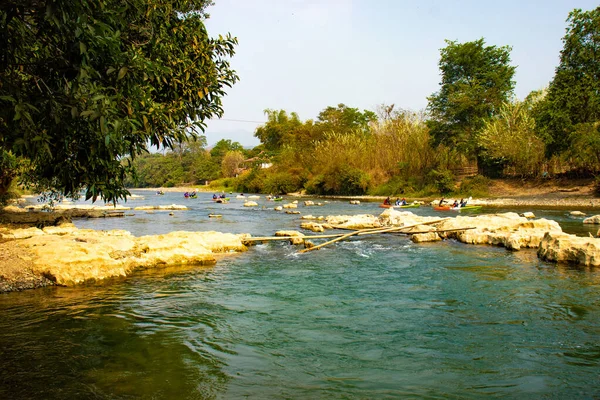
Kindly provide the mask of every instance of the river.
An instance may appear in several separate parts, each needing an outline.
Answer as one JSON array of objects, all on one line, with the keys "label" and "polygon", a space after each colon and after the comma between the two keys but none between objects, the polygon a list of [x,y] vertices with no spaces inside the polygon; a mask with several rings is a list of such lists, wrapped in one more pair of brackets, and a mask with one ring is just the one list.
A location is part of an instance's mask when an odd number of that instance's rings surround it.
[{"label": "river", "polygon": [[[599,398],[600,386],[600,271],[538,261],[535,250],[511,252],[499,247],[466,245],[452,241],[417,244],[400,235],[380,235],[348,240],[312,253],[298,254],[297,248],[281,242],[257,245],[245,253],[226,255],[213,267],[178,267],[139,271],[128,277],[72,287],[55,287],[0,295],[0,399],[54,399],[77,398],[114,399],[256,399],[521,398]],[[259,199],[260,208],[247,209],[236,198],[226,205],[213,204],[209,194],[201,193],[198,199],[184,199],[181,192],[157,196],[149,192],[135,191],[146,199],[130,200],[127,205],[185,203],[191,210],[148,213],[136,211],[129,217],[74,221],[81,228],[129,230],[136,235],[157,234],[177,230],[202,230],[269,235],[280,229],[298,229],[299,217],[263,209],[274,205]],[[331,199],[324,207],[299,208],[305,215],[380,214],[376,203],[351,204]],[[595,230],[568,216],[568,210],[527,208],[536,215],[557,220],[566,232],[584,235]],[[429,207],[409,210],[419,215],[438,215]],[[208,218],[208,214],[218,212],[223,218]],[[480,212],[509,211],[483,208]]]}]

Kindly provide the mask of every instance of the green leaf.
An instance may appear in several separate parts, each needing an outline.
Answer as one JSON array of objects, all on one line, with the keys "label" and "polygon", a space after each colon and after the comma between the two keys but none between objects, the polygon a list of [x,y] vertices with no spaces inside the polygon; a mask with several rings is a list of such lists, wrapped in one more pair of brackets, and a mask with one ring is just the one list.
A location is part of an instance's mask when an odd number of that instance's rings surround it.
[{"label": "green leaf", "polygon": [[111,75],[109,74],[115,73],[113,72],[117,70],[113,67],[109,67],[106,72],[107,75]]},{"label": "green leaf", "polygon": [[119,70],[118,74],[117,79],[120,80],[124,78],[128,71],[128,69],[127,67],[123,67]]}]

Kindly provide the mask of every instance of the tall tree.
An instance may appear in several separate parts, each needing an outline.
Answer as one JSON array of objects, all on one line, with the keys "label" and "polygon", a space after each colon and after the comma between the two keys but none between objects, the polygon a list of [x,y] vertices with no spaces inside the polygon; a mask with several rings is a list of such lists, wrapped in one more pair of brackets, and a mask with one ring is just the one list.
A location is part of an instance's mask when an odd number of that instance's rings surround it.
[{"label": "tall tree", "polygon": [[477,156],[476,134],[483,126],[485,121],[497,113],[501,105],[511,97],[514,87],[513,79],[515,67],[510,65],[510,47],[486,46],[483,38],[472,42],[461,43],[446,40],[447,46],[441,50],[439,65],[442,77],[440,90],[429,97],[428,110],[431,116],[428,124],[435,145],[442,144],[456,148],[463,154],[470,157]]},{"label": "tall tree", "polygon": [[100,197],[108,201],[126,197],[128,193],[123,184],[131,165],[120,161],[126,156],[133,158],[146,150],[147,144],[172,148],[189,137],[199,135],[205,127],[204,119],[222,115],[221,97],[225,94],[224,87],[233,85],[238,79],[228,62],[237,40],[231,36],[212,38],[205,29],[206,9],[211,0],[108,0],[78,1],[30,0],[4,0],[0,4],[0,152],[13,154],[29,161],[31,167],[25,179],[38,190],[55,190],[71,197],[86,187],[88,199]]},{"label": "tall tree", "polygon": [[[574,139],[574,132],[579,132],[578,141],[583,132],[598,136],[597,123],[600,119],[600,7],[590,11],[573,10],[567,19],[568,25],[563,41],[563,48],[560,55],[560,63],[556,70],[555,75],[548,89],[548,95],[536,110],[536,118],[539,131],[546,141],[550,155],[559,154],[569,149]],[[579,124],[589,124],[589,127],[580,127]]]},{"label": "tall tree", "polygon": [[220,164],[222,159],[228,152],[233,151],[237,151],[243,154],[243,146],[238,142],[234,142],[230,139],[220,139],[210,151],[211,157],[215,159],[215,163],[216,162]]},{"label": "tall tree", "polygon": [[297,113],[293,112],[288,115],[285,110],[277,110],[265,109],[264,112],[268,120],[264,125],[258,127],[255,132],[254,136],[258,138],[264,146],[266,150],[275,151],[279,150],[284,143],[288,143],[292,140],[292,136],[294,133],[302,124]]},{"label": "tall tree", "polygon": [[338,104],[337,108],[330,106],[321,111],[318,116],[316,125],[321,132],[335,132],[340,134],[354,132],[360,132],[365,133],[370,131],[369,123],[377,121],[377,116],[374,112],[367,110],[360,111],[358,108],[353,108],[349,107],[344,104]]}]

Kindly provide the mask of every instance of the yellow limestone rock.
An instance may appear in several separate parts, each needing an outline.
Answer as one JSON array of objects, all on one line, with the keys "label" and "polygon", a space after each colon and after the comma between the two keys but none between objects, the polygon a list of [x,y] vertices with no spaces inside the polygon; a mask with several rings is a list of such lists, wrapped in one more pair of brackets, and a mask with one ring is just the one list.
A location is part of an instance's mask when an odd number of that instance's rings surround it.
[{"label": "yellow limestone rock", "polygon": [[443,239],[435,232],[436,228],[429,225],[418,225],[411,228],[409,228],[408,232],[428,232],[426,233],[417,233],[410,236],[411,240],[415,243],[428,242],[439,241]]},{"label": "yellow limestone rock", "polygon": [[438,230],[467,228],[472,227],[476,229],[439,233],[443,237],[454,238],[464,243],[475,244],[488,244],[502,246],[512,250],[518,250],[523,247],[535,248],[539,247],[540,243],[546,232],[562,233],[562,230],[557,222],[550,220],[542,219],[530,220],[515,213],[503,213],[501,214],[489,214],[471,217],[459,216],[444,221],[437,225]]},{"label": "yellow limestone rock", "polygon": [[286,203],[288,204],[284,204],[283,207],[284,208],[288,209],[292,209],[297,208],[297,203]]},{"label": "yellow limestone rock", "polygon": [[280,230],[275,233],[275,236],[281,237],[292,236],[304,236],[304,234],[298,231],[292,230]]},{"label": "yellow limestone rock", "polygon": [[548,232],[542,239],[538,252],[538,257],[543,260],[558,262],[564,262],[573,263],[586,266],[600,266],[600,238],[580,237],[572,235],[561,233]]},{"label": "yellow limestone rock", "polygon": [[304,241],[304,234],[298,231],[288,230],[284,230],[280,231],[276,231],[275,236],[286,237],[290,237],[290,243],[293,245],[299,245],[303,243]]},{"label": "yellow limestone rock", "polygon": [[316,204],[312,201],[308,200],[309,201],[304,201],[304,206],[313,206]]},{"label": "yellow limestone rock", "polygon": [[305,222],[301,224],[301,228],[315,232],[322,232],[324,231],[324,227],[320,224],[315,222]]},{"label": "yellow limestone rock", "polygon": [[245,207],[254,207],[258,206],[258,203],[254,201],[247,201],[242,205]]},{"label": "yellow limestone rock", "polygon": [[0,233],[0,238],[7,240],[25,239],[33,237],[45,235],[44,231],[34,227],[29,228],[25,228],[9,230]]},{"label": "yellow limestone rock", "polygon": [[238,235],[215,232],[173,232],[163,235],[135,237],[126,231],[109,231],[75,230],[69,233],[61,234],[67,230],[68,226],[62,231],[54,231],[58,234],[44,234],[34,237],[17,241],[15,244],[25,252],[31,255],[31,268],[33,272],[48,277],[59,284],[66,285],[78,283],[91,279],[102,279],[115,276],[125,276],[135,268],[189,264],[215,263],[215,255],[247,250],[241,241],[248,235]]},{"label": "yellow limestone rock", "polygon": [[336,228],[351,229],[359,229],[376,228],[381,227],[381,223],[378,218],[372,215],[366,214],[362,214],[358,215],[354,215],[352,216],[348,215],[330,216],[326,217],[326,223]]},{"label": "yellow limestone rock", "polygon": [[419,216],[411,212],[407,211],[400,211],[390,208],[382,212],[379,217],[382,226],[404,226],[413,225],[441,219],[438,217],[429,217]]},{"label": "yellow limestone rock", "polygon": [[42,229],[44,233],[52,235],[62,235],[71,234],[78,230],[74,224],[70,223],[64,223],[57,226],[49,226],[45,227]]},{"label": "yellow limestone rock", "polygon": [[586,224],[600,224],[600,215],[596,215],[591,217],[590,217],[583,220],[583,223]]}]

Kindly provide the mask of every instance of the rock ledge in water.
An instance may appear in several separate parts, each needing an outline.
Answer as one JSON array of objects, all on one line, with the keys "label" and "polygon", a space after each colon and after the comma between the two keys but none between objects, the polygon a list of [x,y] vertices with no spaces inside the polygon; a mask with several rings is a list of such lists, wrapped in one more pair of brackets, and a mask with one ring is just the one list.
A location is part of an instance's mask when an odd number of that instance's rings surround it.
[{"label": "rock ledge in water", "polygon": [[135,237],[128,232],[120,230],[106,231],[98,231],[87,229],[78,229],[70,224],[57,226],[42,230],[35,228],[10,230],[2,229],[0,233],[6,242],[0,244],[0,290],[8,285],[1,285],[11,279],[5,272],[11,268],[11,264],[16,263],[36,277],[44,277],[59,285],[72,285],[92,279],[96,280],[117,276],[125,276],[137,268],[178,265],[198,265],[215,263],[217,255],[233,252],[240,252],[248,249],[241,243],[246,234],[231,234],[216,232],[173,232],[162,235]]}]

